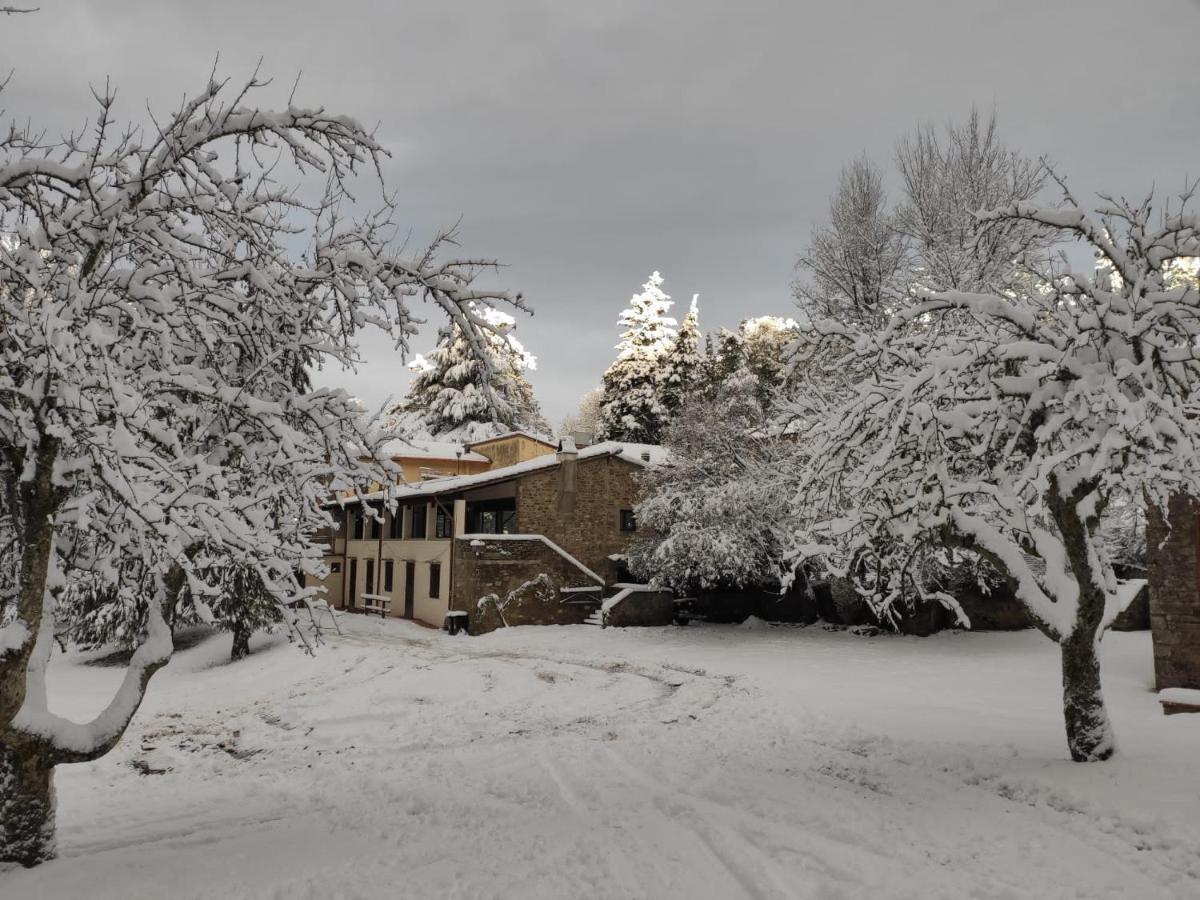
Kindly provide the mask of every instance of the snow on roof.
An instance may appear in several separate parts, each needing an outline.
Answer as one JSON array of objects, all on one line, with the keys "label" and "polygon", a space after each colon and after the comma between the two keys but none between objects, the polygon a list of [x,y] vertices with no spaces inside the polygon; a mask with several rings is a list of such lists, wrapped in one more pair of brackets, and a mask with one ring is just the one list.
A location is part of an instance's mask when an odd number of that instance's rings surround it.
[{"label": "snow on roof", "polygon": [[545,435],[539,435],[535,433],[522,430],[513,430],[501,434],[486,438],[469,442],[465,445],[468,447],[478,446],[496,441],[520,436],[544,444],[551,446],[555,446],[554,441]]},{"label": "snow on roof", "polygon": [[447,460],[460,459],[488,463],[488,458],[480,454],[469,451],[464,443],[418,439],[394,439],[384,442],[381,446],[382,455],[392,458]]},{"label": "snow on roof", "polygon": [[[456,492],[521,476],[557,466],[559,462],[557,454],[546,454],[520,463],[471,475],[441,477],[417,484],[402,484],[390,487],[385,495],[393,499],[405,499]],[[612,456],[641,467],[657,465],[665,461],[667,454],[665,448],[655,445],[615,442],[597,443],[578,451],[576,458],[580,461],[598,457]],[[339,498],[341,504],[384,499],[385,491],[376,491],[357,498]]]}]

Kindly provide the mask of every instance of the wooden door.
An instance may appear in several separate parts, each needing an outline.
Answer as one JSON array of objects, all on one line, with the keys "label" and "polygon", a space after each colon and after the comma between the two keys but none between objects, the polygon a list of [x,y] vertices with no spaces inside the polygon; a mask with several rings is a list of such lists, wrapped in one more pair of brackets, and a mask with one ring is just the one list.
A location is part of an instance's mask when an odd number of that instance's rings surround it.
[{"label": "wooden door", "polygon": [[404,602],[404,617],[410,619],[414,616],[415,567],[415,562],[407,561],[405,565]]}]

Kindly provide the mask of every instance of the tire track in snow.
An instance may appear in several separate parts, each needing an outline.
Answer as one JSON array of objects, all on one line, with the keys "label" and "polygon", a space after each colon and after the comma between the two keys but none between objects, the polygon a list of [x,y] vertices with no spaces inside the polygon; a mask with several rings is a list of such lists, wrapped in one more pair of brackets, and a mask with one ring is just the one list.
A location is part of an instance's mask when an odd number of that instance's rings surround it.
[{"label": "tire track in snow", "polygon": [[[717,824],[699,808],[698,799],[676,788],[664,791],[661,783],[647,777],[638,766],[614,748],[607,745],[604,750],[613,762],[644,790],[660,813],[675,825],[681,825],[699,841],[752,900],[767,900],[772,897],[793,898],[799,886],[784,877],[773,860],[756,845],[741,834]],[[755,860],[756,866],[747,867],[747,858]],[[762,885],[762,875],[769,881],[769,885]]]}]

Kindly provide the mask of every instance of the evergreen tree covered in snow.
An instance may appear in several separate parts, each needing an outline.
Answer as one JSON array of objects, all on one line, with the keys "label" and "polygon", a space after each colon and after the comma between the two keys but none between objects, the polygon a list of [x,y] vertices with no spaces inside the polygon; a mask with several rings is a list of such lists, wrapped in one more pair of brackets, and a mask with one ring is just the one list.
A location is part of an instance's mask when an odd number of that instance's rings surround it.
[{"label": "evergreen tree covered in snow", "polygon": [[779,394],[787,381],[792,347],[798,335],[796,323],[792,320],[774,316],[760,316],[743,320],[735,332],[722,328],[717,334],[708,336],[708,354],[703,359],[703,390],[713,399],[731,379],[752,377],[761,403],[769,409],[780,399]]},{"label": "evergreen tree covered in snow", "polygon": [[707,352],[704,359],[704,389],[710,398],[715,397],[722,387],[733,378],[735,374],[745,369],[746,357],[741,331],[732,331],[722,327],[717,333],[707,335]]},{"label": "evergreen tree covered in snow", "polygon": [[522,430],[545,435],[550,431],[524,372],[536,369],[536,358],[525,349],[513,333],[515,319],[497,309],[476,310],[484,325],[486,357],[478,356],[457,322],[441,330],[437,346],[430,353],[416,357],[411,366],[415,373],[406,398],[393,412],[393,421],[436,439],[479,440],[510,430]]},{"label": "evergreen tree covered in snow", "polygon": [[779,400],[788,380],[789,360],[799,333],[797,323],[793,320],[775,316],[761,316],[744,320],[739,327],[741,351],[744,367],[756,378],[761,401],[767,409],[773,408]]},{"label": "evergreen tree covered in snow", "polygon": [[604,374],[600,421],[601,435],[603,439],[658,444],[668,415],[661,398],[662,363],[675,338],[675,320],[667,315],[671,304],[670,297],[662,291],[663,277],[655,270],[644,285],[641,293],[633,296],[629,307],[622,312],[619,322],[625,329],[617,346],[618,356]]},{"label": "evergreen tree covered in snow", "polygon": [[659,379],[659,392],[662,405],[669,416],[673,416],[686,401],[702,386],[705,375],[705,360],[701,347],[698,323],[698,295],[694,295],[691,305],[669,349],[663,356]]}]

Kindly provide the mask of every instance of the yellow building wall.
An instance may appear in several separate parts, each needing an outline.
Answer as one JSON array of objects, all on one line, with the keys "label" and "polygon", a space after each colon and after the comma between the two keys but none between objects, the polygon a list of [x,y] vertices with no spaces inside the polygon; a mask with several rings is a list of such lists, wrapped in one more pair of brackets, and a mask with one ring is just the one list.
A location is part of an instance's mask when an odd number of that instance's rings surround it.
[{"label": "yellow building wall", "polygon": [[556,448],[523,435],[512,435],[490,441],[480,442],[470,445],[471,450],[489,458],[490,462],[489,470],[498,469],[556,452]]}]

